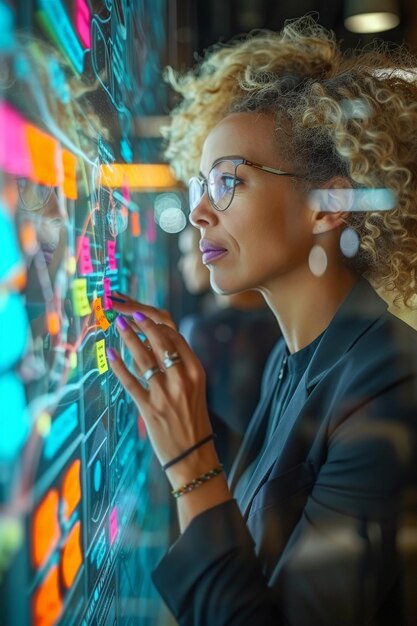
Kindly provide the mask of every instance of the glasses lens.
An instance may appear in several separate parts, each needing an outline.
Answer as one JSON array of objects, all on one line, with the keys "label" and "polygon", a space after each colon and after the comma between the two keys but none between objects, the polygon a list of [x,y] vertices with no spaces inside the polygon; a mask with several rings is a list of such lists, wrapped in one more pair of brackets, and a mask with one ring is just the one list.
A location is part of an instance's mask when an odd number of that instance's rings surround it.
[{"label": "glasses lens", "polygon": [[189,207],[191,213],[195,209],[201,200],[204,193],[204,189],[203,185],[200,180],[196,177],[192,177],[189,182],[188,188],[189,194]]},{"label": "glasses lens", "polygon": [[213,167],[209,174],[208,181],[208,195],[214,205],[218,210],[223,211],[229,207],[233,199],[235,184],[235,164],[231,161],[226,160],[218,163]]},{"label": "glasses lens", "polygon": [[47,204],[52,194],[52,187],[37,184],[27,179],[21,178],[17,180],[19,196],[22,204],[22,208],[26,210],[38,210]]}]

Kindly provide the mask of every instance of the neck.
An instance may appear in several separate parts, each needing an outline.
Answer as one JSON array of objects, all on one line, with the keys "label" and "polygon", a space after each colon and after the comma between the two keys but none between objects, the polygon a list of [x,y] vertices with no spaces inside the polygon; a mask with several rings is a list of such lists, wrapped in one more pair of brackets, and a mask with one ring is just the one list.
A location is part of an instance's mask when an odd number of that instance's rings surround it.
[{"label": "neck", "polygon": [[252,290],[231,294],[215,294],[216,302],[218,306],[223,308],[232,307],[238,309],[256,309],[265,307],[265,301],[263,296],[259,292]]},{"label": "neck", "polygon": [[326,329],[341,304],[358,280],[358,276],[347,268],[339,265],[339,266],[328,267],[324,275],[320,277],[314,276],[308,268],[296,268],[297,276],[287,274],[276,279],[275,283],[261,290],[265,299],[275,316],[277,320],[290,353],[296,352],[309,344]]}]

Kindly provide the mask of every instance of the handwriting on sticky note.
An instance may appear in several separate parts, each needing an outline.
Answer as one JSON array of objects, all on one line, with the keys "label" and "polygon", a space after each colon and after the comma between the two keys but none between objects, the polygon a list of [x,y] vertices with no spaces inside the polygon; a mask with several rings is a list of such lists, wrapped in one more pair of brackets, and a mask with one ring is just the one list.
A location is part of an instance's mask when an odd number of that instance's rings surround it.
[{"label": "handwriting on sticky note", "polygon": [[108,371],[108,365],[105,350],[105,340],[103,339],[96,342],[96,357],[98,369],[100,374],[102,374]]},{"label": "handwriting on sticky note", "polygon": [[111,293],[111,291],[110,278],[104,278],[103,282],[104,286],[104,310],[108,310],[112,308]]},{"label": "handwriting on sticky note", "polygon": [[115,257],[116,249],[116,241],[110,239],[107,243],[108,259],[109,265],[109,269],[112,270],[117,270],[117,266]]},{"label": "handwriting on sticky note", "polygon": [[110,324],[105,315],[102,306],[102,302],[101,298],[96,298],[93,303],[93,308],[96,318],[97,321],[100,326],[104,331],[108,329],[110,325]]},{"label": "handwriting on sticky note", "polygon": [[83,275],[87,275],[93,273],[93,268],[91,259],[90,248],[90,241],[88,236],[78,236],[77,239],[77,247],[78,269],[79,274]]},{"label": "handwriting on sticky note", "polygon": [[91,313],[91,308],[88,300],[87,291],[87,279],[83,278],[78,278],[73,280],[72,286],[73,306],[75,315],[82,316],[87,315]]}]

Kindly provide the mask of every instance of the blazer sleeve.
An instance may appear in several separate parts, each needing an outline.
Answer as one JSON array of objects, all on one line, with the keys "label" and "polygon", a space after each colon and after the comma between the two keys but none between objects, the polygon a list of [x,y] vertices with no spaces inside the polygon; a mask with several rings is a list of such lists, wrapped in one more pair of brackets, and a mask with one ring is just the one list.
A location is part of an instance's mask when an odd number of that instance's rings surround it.
[{"label": "blazer sleeve", "polygon": [[[415,380],[407,381],[356,408],[354,412],[328,427],[326,458],[318,468],[312,491],[306,497],[300,516],[284,544],[276,554],[283,514],[291,501],[282,498],[279,476],[274,476],[260,488],[269,494],[258,492],[257,500],[267,503],[255,509],[245,522],[234,499],[208,510],[194,519],[153,573],[154,583],[181,626],[300,626],[355,626],[362,624],[395,622],[379,620],[378,611],[394,590],[400,570],[396,539],[404,485],[417,481],[415,401],[401,407],[400,398],[415,396]],[[273,567],[266,572],[264,563],[273,562]],[[252,536],[258,537],[256,548]]]},{"label": "blazer sleeve", "polygon": [[234,499],[201,513],[194,519],[153,572],[153,581],[169,608],[181,626],[232,626],[273,624],[278,626],[281,622],[277,621],[273,596],[262,573],[259,561],[255,553],[254,543]]}]

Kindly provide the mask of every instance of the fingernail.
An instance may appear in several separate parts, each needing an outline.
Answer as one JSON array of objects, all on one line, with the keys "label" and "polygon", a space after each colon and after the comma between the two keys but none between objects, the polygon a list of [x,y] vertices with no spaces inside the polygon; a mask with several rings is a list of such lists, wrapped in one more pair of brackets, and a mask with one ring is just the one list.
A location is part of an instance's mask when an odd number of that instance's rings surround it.
[{"label": "fingernail", "polygon": [[119,315],[116,319],[116,324],[120,330],[124,331],[125,330],[128,328],[128,324],[122,315]]},{"label": "fingernail", "polygon": [[117,358],[117,356],[115,352],[112,348],[107,348],[106,351],[107,356],[109,361],[112,362],[114,362]]},{"label": "fingernail", "polygon": [[141,313],[142,312],[137,311],[133,313],[132,316],[135,321],[139,323],[144,321],[146,318],[146,316]]}]

